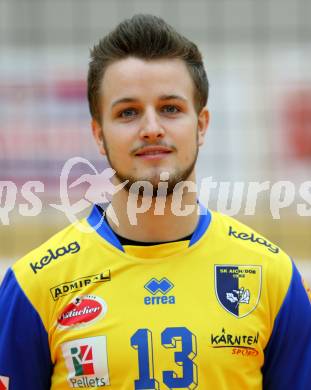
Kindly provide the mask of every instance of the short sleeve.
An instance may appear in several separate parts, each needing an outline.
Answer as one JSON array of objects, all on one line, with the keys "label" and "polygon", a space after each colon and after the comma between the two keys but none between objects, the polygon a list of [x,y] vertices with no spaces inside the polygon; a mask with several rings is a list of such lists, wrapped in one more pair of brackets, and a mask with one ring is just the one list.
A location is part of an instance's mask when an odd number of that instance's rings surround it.
[{"label": "short sleeve", "polygon": [[51,377],[53,369],[49,349],[48,336],[39,315],[28,299],[15,278],[14,272],[10,269],[6,274],[0,288],[0,376],[9,377],[9,388],[16,390],[34,389],[39,390],[49,390],[51,385]]}]

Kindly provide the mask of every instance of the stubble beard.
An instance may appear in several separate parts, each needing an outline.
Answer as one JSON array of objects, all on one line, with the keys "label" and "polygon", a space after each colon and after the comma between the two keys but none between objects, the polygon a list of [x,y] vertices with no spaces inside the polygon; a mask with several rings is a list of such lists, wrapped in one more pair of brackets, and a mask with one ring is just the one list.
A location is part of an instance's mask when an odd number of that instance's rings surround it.
[{"label": "stubble beard", "polygon": [[[142,176],[138,178],[130,175],[125,175],[120,172],[115,166],[111,158],[108,147],[104,136],[103,140],[106,152],[106,156],[111,168],[115,170],[115,175],[121,184],[127,180],[128,180],[127,184],[123,188],[129,192],[130,192],[132,185],[140,181],[145,181],[151,184],[152,188],[151,193],[144,191],[144,187],[142,185],[139,189],[139,196],[150,196],[154,197],[161,196],[169,196],[173,194],[175,186],[180,182],[187,181],[194,169],[197,161],[199,148],[198,143],[198,136],[196,142],[196,149],[192,159],[188,166],[182,170],[177,168],[174,172],[169,174],[169,179],[165,181],[168,185],[167,189],[163,195],[161,188],[159,190],[159,184],[164,182],[160,180],[160,176],[161,172],[156,174],[156,177],[152,177]],[[163,172],[167,172],[164,168]]]}]

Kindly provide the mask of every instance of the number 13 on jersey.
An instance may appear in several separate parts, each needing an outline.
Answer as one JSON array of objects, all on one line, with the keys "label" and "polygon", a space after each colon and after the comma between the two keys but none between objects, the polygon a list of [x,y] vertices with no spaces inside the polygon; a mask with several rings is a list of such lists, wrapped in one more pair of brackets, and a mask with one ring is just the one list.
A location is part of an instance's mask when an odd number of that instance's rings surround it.
[{"label": "number 13 on jersey", "polygon": [[[161,343],[164,348],[175,350],[180,345],[177,351],[173,351],[176,364],[182,367],[182,376],[178,377],[174,371],[163,371],[162,376],[163,383],[170,389],[196,389],[198,382],[197,367],[193,360],[197,353],[196,337],[186,327],[168,327],[161,334]],[[135,390],[156,390],[160,389],[158,381],[154,377],[154,368],[153,349],[152,332],[147,329],[138,329],[131,338],[131,346],[138,351],[139,379],[135,380]]]}]

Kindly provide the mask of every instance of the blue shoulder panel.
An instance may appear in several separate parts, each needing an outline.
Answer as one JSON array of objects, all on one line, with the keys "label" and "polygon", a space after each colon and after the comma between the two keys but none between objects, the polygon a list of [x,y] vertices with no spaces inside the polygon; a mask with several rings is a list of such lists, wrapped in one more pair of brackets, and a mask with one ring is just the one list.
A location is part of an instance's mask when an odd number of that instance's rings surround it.
[{"label": "blue shoulder panel", "polygon": [[191,246],[194,244],[201,238],[208,228],[211,222],[211,215],[210,211],[203,206],[203,204],[199,203],[200,211],[200,217],[196,228],[194,232],[190,241],[189,246]]},{"label": "blue shoulder panel", "polygon": [[123,252],[124,252],[124,249],[117,237],[112,230],[105,220],[102,213],[101,209],[99,205],[94,205],[92,209],[91,213],[87,219],[88,223],[95,229],[98,234],[112,245]]},{"label": "blue shoulder panel", "polygon": [[286,297],[276,318],[272,334],[269,342],[265,350],[265,362],[262,369],[263,375],[263,388],[266,390],[304,390],[311,389],[311,306],[306,292],[303,286],[301,276],[293,263],[293,273],[291,282]]},{"label": "blue shoulder panel", "polygon": [[9,388],[16,390],[34,389],[37,390],[49,390],[51,385],[51,379],[53,367],[51,361],[47,333],[37,312],[31,304],[20,287],[11,268],[7,273],[0,287],[0,376],[9,377]]}]

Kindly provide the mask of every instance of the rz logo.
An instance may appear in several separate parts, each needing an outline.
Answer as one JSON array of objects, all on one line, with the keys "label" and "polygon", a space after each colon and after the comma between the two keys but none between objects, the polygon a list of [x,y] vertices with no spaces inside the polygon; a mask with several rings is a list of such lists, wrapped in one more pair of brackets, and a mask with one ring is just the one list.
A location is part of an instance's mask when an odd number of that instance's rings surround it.
[{"label": "rz logo", "polygon": [[75,374],[76,376],[85,375],[89,375],[94,374],[93,356],[92,347],[87,345],[82,345],[78,348],[79,347],[74,347],[70,350],[74,368],[75,370]]}]

